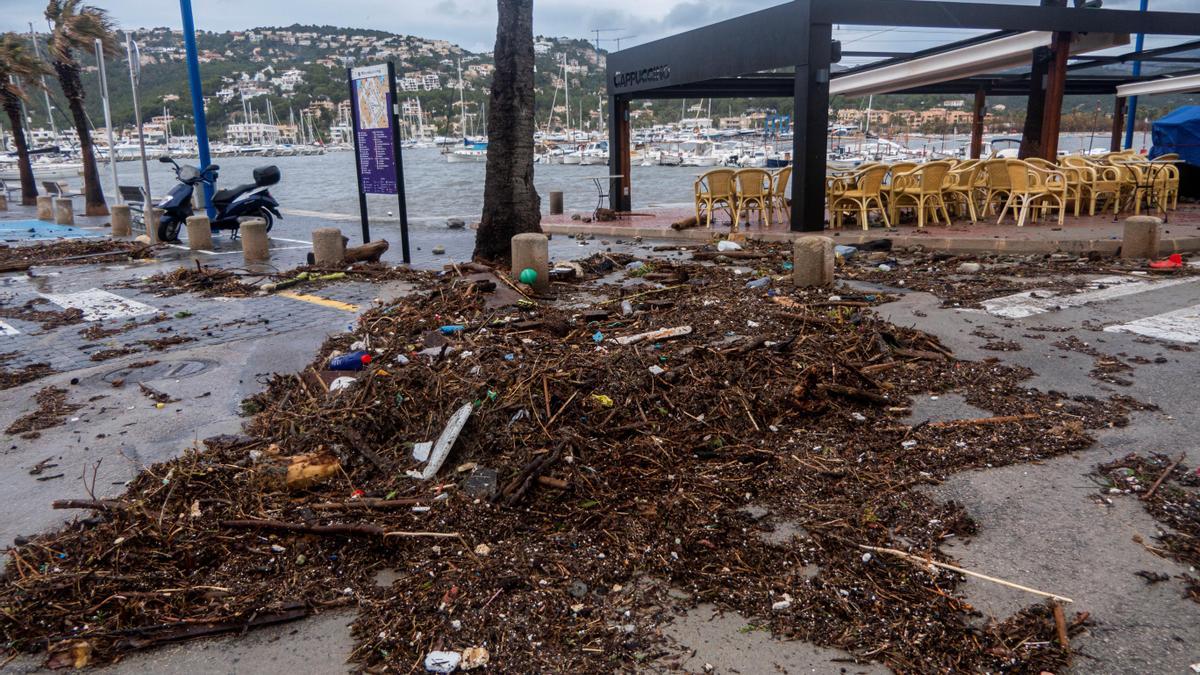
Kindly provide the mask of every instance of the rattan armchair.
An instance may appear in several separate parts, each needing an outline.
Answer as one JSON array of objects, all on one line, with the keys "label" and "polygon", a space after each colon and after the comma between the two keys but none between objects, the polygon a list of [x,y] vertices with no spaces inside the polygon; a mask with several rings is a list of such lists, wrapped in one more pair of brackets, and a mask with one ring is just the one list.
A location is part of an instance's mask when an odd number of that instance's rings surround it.
[{"label": "rattan armchair", "polygon": [[736,204],[735,171],[731,169],[717,169],[705,173],[695,181],[694,186],[696,217],[699,224],[703,212],[707,218],[707,227],[712,228],[712,211],[719,205],[723,205],[730,217],[732,223],[736,226],[734,212]]},{"label": "rattan armchair", "polygon": [[833,227],[841,228],[843,213],[857,213],[859,222],[863,230],[869,229],[868,215],[872,211],[878,211],[887,227],[890,223],[882,196],[882,187],[883,181],[890,168],[886,165],[878,164],[867,167],[850,176],[827,178],[827,191],[828,207]]},{"label": "rattan armchair", "polygon": [[772,181],[770,173],[762,169],[751,169],[739,169],[734,175],[737,189],[736,193],[734,213],[735,227],[740,224],[741,216],[745,213],[748,225],[750,221],[750,213],[757,211],[760,217],[760,224],[765,220],[768,226],[772,224],[771,213],[771,195]]},{"label": "rattan armchair", "polygon": [[1045,209],[1056,205],[1059,211],[1058,220],[1059,225],[1063,224],[1065,217],[1067,187],[1065,174],[1056,170],[1047,170],[1020,159],[1005,159],[1005,163],[1010,181],[1010,194],[997,222],[999,225],[1008,211],[1012,211],[1019,227],[1023,226],[1030,211],[1039,208]]},{"label": "rattan armchair", "polygon": [[950,217],[942,196],[942,190],[950,165],[948,161],[934,161],[919,165],[908,171],[897,174],[893,172],[892,181],[889,191],[889,222],[898,223],[900,208],[915,208],[919,228],[924,227],[926,212],[930,213],[934,223],[938,223],[939,209],[949,225]]}]

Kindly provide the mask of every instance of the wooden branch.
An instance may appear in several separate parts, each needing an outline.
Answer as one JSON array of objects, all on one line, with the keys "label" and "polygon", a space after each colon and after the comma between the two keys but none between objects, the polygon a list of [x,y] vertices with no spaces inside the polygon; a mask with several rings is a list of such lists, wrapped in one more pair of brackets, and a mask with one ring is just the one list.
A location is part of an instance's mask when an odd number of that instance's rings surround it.
[{"label": "wooden branch", "polygon": [[1139,498],[1142,500],[1147,500],[1151,498],[1166,478],[1185,458],[1186,453],[1181,453],[1178,458],[1174,460],[1152,485],[1146,493]]},{"label": "wooden branch", "polygon": [[999,416],[983,418],[962,419],[929,423],[927,427],[934,428],[950,428],[993,425],[1009,423],[1027,420],[1038,419],[1040,415],[1032,414],[1025,414],[1006,416]]},{"label": "wooden branch", "polygon": [[385,500],[381,499],[360,499],[342,502],[326,502],[309,505],[312,510],[317,511],[352,510],[384,510],[424,504],[431,500],[422,497]]},{"label": "wooden branch", "polygon": [[385,533],[384,529],[377,525],[367,523],[355,524],[310,525],[273,520],[251,519],[243,520],[223,520],[219,523],[222,527],[234,529],[269,530],[287,531],[307,534],[337,536],[367,536],[382,537]]},{"label": "wooden branch", "polygon": [[106,512],[127,510],[129,506],[118,501],[114,500],[97,500],[67,499],[65,500],[56,500],[52,502],[52,509],[87,509]]},{"label": "wooden branch", "polygon": [[860,549],[896,556],[913,563],[938,567],[988,581],[1019,590],[1050,598],[1057,601],[1072,603],[1071,599],[1060,595],[1042,591],[987,575],[967,570],[963,568],[914,555],[900,550],[857,544]]}]

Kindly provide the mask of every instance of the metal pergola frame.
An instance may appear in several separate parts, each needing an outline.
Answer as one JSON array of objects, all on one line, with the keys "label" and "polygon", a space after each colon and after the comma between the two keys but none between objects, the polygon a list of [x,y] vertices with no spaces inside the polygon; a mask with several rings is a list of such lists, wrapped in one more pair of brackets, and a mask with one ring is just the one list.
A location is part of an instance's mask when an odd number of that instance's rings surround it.
[{"label": "metal pergola frame", "polygon": [[[614,176],[609,193],[611,209],[619,212],[632,210],[629,104],[633,99],[794,97],[794,115],[791,229],[795,231],[823,231],[830,78],[883,66],[1019,31],[1049,31],[1068,38],[1071,33],[1116,33],[1200,37],[1200,12],[1134,11],[1086,8],[1025,6],[934,0],[794,0],[777,6],[609,54],[607,64],[607,92],[610,103],[610,173]],[[889,52],[844,52],[846,56],[883,57],[889,59],[836,73],[831,70],[837,48],[832,37],[833,24],[987,30],[999,32],[912,54]],[[1173,46],[1110,57],[1077,56],[1069,67],[1065,53],[1060,56],[1059,82],[1047,99],[1056,131],[1063,94],[1115,94],[1118,85],[1153,77],[1069,76],[1066,71],[1136,60],[1200,66],[1200,58],[1172,56],[1182,51],[1200,48],[1200,39]],[[986,95],[1024,95],[1030,91],[1030,73],[974,76],[895,93],[975,94],[976,126],[981,129],[982,101]],[[1123,115],[1122,99],[1118,99],[1116,115]],[[789,74],[769,74],[780,69],[795,69]]]}]

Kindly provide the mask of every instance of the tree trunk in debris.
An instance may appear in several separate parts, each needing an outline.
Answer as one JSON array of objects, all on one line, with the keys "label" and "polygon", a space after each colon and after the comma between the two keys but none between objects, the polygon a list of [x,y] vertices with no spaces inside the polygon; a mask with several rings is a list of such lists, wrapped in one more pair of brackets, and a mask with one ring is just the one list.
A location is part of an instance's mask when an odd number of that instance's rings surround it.
[{"label": "tree trunk in debris", "polygon": [[88,121],[83,105],[84,91],[80,76],[80,66],[71,58],[70,60],[54,60],[53,65],[68,103],[79,140],[83,167],[85,210],[85,214],[91,216],[103,216],[109,214],[101,184]]},{"label": "tree trunk in debris", "polygon": [[[1047,46],[1033,50],[1029,93],[1022,139],[1019,151],[1019,158],[1024,159],[1042,156],[1041,141],[1045,108],[1046,82],[1052,57],[1051,51]],[[1066,7],[1066,0],[1041,0],[1040,5],[1044,7]]]},{"label": "tree trunk in debris", "polygon": [[487,158],[483,213],[476,237],[474,256],[477,260],[499,263],[510,260],[510,239],[517,234],[540,231],[540,200],[534,185],[534,60],[532,18],[533,0],[497,0],[499,18],[494,56],[495,68],[489,101]]},{"label": "tree trunk in debris", "polygon": [[21,187],[21,204],[28,206],[35,205],[38,194],[31,166],[29,151],[25,136],[19,100],[16,95],[6,92],[0,92],[0,96],[3,100],[3,107],[9,119],[13,134],[13,139],[17,154],[17,161]]}]

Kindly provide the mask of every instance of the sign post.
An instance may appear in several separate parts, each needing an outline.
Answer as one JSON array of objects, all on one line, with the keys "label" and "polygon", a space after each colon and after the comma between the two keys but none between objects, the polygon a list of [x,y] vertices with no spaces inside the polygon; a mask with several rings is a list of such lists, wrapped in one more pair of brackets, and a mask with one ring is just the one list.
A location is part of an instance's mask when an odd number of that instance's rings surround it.
[{"label": "sign post", "polygon": [[394,67],[392,63],[351,68],[347,71],[349,83],[361,223],[364,244],[370,241],[367,194],[397,194],[403,259],[406,264],[411,263],[401,150]]}]

